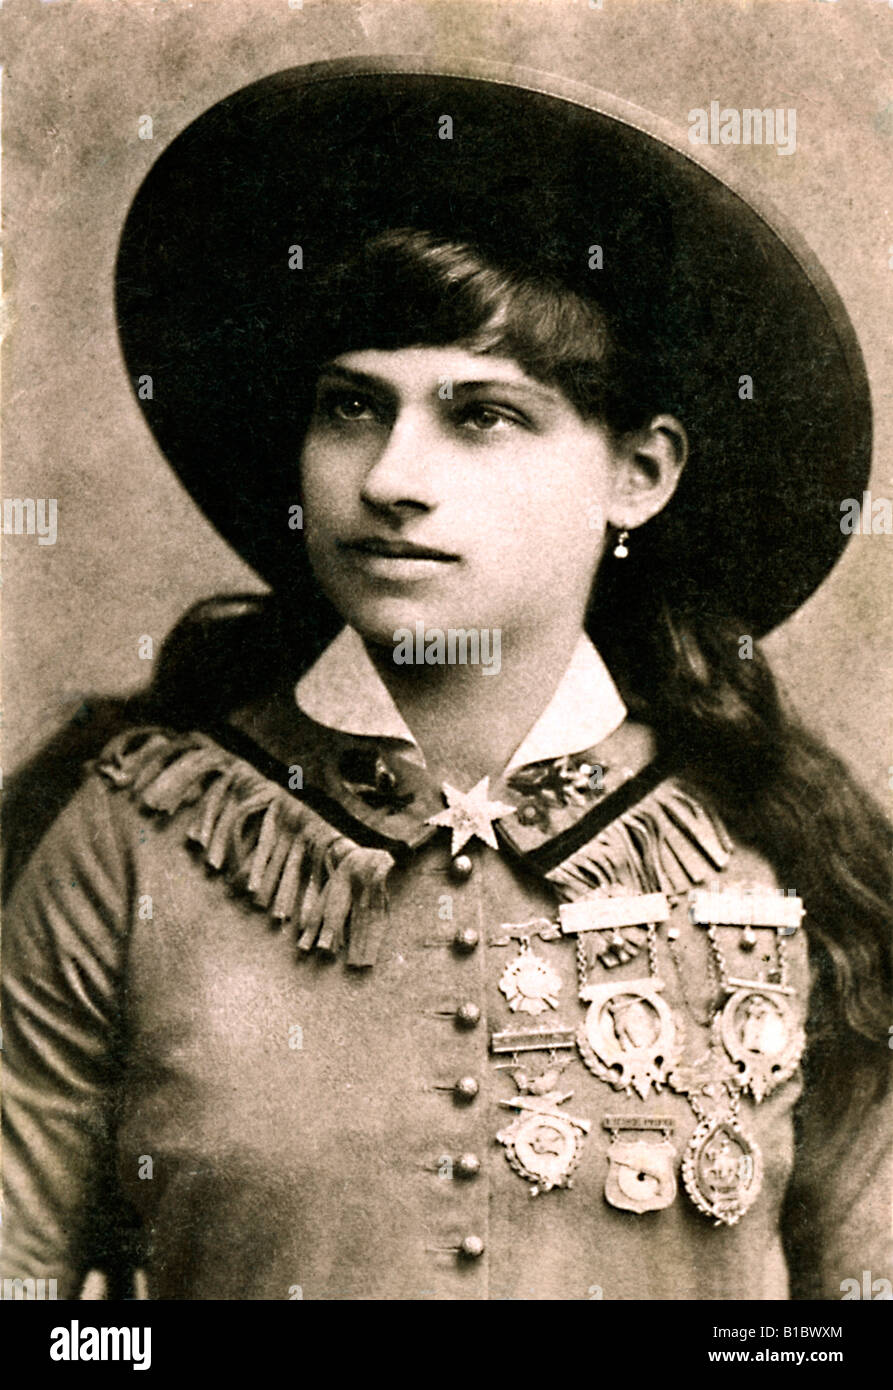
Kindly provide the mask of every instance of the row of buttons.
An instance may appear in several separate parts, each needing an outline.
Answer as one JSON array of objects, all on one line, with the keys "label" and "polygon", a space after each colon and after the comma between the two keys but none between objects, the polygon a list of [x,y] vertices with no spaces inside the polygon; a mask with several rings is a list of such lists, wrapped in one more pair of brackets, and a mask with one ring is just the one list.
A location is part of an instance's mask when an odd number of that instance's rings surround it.
[{"label": "row of buttons", "polygon": [[[458,928],[453,939],[453,949],[460,954],[469,954],[477,948],[480,938],[477,930],[469,925]],[[475,1153],[464,1153],[455,1161],[454,1170],[457,1177],[467,1180],[477,1176],[481,1168],[481,1161]],[[456,1022],[461,1027],[470,1029],[477,1026],[481,1018],[481,1010],[475,1003],[468,1001],[459,1006],[455,1013]],[[463,1238],[458,1248],[459,1257],[470,1260],[479,1258],[484,1252],[485,1247],[480,1235],[470,1234]],[[479,1094],[479,1084],[476,1078],[470,1075],[459,1078],[454,1087],[455,1096],[463,1102],[472,1102]],[[467,881],[473,873],[474,865],[470,856],[462,854],[453,857],[450,866],[450,874],[456,881]]]}]

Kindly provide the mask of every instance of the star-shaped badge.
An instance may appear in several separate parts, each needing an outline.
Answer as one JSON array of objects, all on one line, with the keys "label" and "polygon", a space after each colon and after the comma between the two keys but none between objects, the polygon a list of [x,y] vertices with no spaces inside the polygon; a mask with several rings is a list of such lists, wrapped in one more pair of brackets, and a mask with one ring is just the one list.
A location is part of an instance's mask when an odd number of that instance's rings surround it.
[{"label": "star-shaped badge", "polygon": [[516,807],[501,802],[488,800],[489,792],[489,777],[485,777],[470,791],[464,794],[445,782],[441,789],[447,802],[447,809],[428,819],[425,824],[449,827],[452,832],[451,855],[456,856],[471,838],[477,837],[493,849],[499,848],[493,828],[494,821],[515,813]]}]

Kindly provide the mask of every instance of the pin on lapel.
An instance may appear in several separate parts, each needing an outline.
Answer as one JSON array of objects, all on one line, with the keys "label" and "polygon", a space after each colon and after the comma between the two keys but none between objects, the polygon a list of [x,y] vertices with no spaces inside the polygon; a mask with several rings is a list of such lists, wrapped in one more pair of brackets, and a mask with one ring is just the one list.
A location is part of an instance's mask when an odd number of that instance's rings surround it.
[{"label": "pin on lapel", "polygon": [[444,782],[441,789],[448,806],[444,810],[426,820],[425,824],[448,827],[452,832],[451,855],[456,857],[471,838],[478,838],[491,848],[499,849],[493,826],[494,822],[515,813],[516,809],[513,805],[489,800],[489,777],[485,777],[466,794]]}]

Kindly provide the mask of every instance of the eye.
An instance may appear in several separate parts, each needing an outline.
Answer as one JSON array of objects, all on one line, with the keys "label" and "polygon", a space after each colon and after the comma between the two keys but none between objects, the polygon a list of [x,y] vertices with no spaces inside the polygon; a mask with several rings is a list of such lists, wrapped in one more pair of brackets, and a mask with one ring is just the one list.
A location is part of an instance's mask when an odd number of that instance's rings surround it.
[{"label": "eye", "polygon": [[333,389],[320,390],[317,401],[317,414],[323,418],[337,422],[363,422],[378,419],[377,406],[371,399],[356,391]]},{"label": "eye", "polygon": [[472,431],[491,433],[510,426],[528,427],[528,422],[520,413],[506,406],[481,403],[468,404],[460,413],[459,418],[460,424],[469,426]]}]

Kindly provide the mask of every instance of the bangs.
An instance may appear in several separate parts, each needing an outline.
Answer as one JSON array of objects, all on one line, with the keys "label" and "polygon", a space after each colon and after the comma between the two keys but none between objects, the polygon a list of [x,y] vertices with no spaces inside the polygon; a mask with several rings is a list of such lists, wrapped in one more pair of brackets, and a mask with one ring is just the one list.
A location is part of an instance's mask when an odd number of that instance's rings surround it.
[{"label": "bangs", "polygon": [[322,327],[320,364],[347,351],[454,345],[471,352],[512,358],[530,377],[560,389],[583,418],[597,418],[616,431],[634,430],[651,411],[641,389],[642,377],[612,337],[607,318],[598,305],[566,288],[555,278],[512,267],[497,266],[468,244],[449,241],[417,229],[396,229],[373,239],[354,257],[339,264],[319,288],[317,321]]}]

